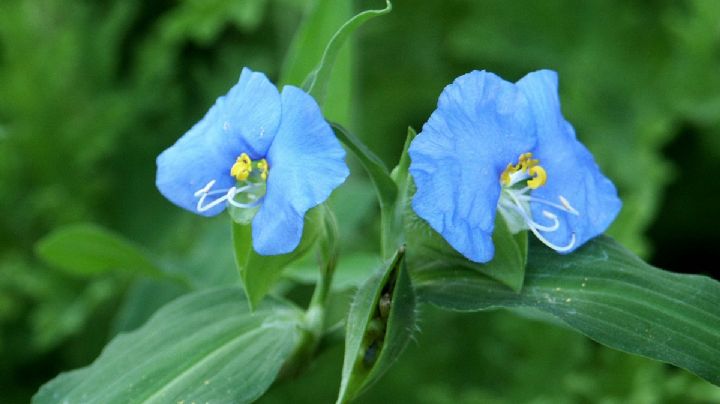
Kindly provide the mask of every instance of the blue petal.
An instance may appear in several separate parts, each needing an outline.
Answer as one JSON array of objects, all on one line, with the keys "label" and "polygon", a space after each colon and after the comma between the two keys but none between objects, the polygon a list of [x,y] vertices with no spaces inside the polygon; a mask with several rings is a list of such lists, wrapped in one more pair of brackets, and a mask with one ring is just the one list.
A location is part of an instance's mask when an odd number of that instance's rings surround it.
[{"label": "blue petal", "polygon": [[576,138],[575,131],[562,115],[558,93],[558,81],[556,72],[545,70],[528,74],[517,83],[529,100],[537,125],[538,144],[533,152],[547,172],[548,177],[546,185],[533,191],[532,196],[555,202],[562,196],[579,212],[579,216],[538,204],[531,204],[534,219],[544,225],[543,209],[558,215],[561,225],[560,230],[542,234],[551,242],[558,245],[566,245],[574,233],[576,237],[576,244],[569,252],[605,231],[620,211],[621,205],[615,186],[600,170],[589,151]]},{"label": "blue petal", "polygon": [[242,72],[238,83],[224,96],[218,99],[217,104],[221,111],[221,126],[225,134],[222,138],[223,149],[228,150],[236,157],[244,152],[254,159],[264,158],[276,134],[281,118],[281,104],[280,95],[276,87],[261,73],[253,72],[245,67]]},{"label": "blue petal", "polygon": [[252,227],[254,248],[259,254],[270,255],[289,253],[297,247],[301,239],[305,212],[326,200],[334,189],[344,182],[350,171],[345,163],[345,152],[328,124],[324,119],[319,107],[313,98],[296,87],[286,86],[282,92],[282,120],[275,139],[268,152],[269,174],[267,181],[267,191],[262,205],[254,219]]},{"label": "blue petal", "polygon": [[[212,180],[216,181],[213,190],[227,189],[235,185],[235,181],[230,175],[230,170],[236,159],[241,153],[248,153],[254,160],[265,156],[274,138],[280,121],[281,111],[280,94],[264,75],[245,68],[242,72],[238,83],[230,89],[227,95],[220,97],[202,119],[173,145],[158,156],[156,184],[162,194],[172,202],[181,207],[201,215],[210,216],[216,215],[226,208],[225,202],[205,212],[198,212],[196,208],[198,198],[193,195]],[[210,202],[215,198],[209,197],[206,203]]]},{"label": "blue petal", "polygon": [[486,262],[492,259],[494,252],[492,240],[496,210],[501,188],[499,181],[502,172],[508,164],[516,162],[519,155],[530,150],[535,145],[534,126],[525,96],[512,84],[491,73],[474,71],[458,78],[443,90],[437,108],[413,142],[409,151],[412,162],[409,168],[418,189],[411,204],[416,213],[425,220],[457,250],[466,257],[477,262]]},{"label": "blue petal", "polygon": [[205,186],[212,180],[217,180],[213,189],[226,189],[234,185],[235,181],[229,174],[229,170],[235,159],[213,141],[223,136],[222,124],[220,118],[220,109],[217,104],[208,111],[206,115],[172,146],[161,153],[156,160],[157,168],[156,185],[162,194],[169,200],[175,204],[194,213],[209,216],[218,215],[226,206],[223,204],[202,213],[197,211],[196,207],[198,199],[193,193]]}]

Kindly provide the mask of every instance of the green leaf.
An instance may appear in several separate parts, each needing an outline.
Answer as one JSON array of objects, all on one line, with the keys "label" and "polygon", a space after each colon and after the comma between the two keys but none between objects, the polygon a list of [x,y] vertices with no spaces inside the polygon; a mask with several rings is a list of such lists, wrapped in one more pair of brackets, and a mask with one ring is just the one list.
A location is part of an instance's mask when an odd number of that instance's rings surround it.
[{"label": "green leaf", "polygon": [[[336,31],[352,16],[354,3],[350,0],[313,0],[304,2],[308,5],[302,24],[295,34],[283,66],[280,83],[301,86],[308,76],[315,68],[321,60],[326,44],[330,41]],[[337,58],[331,75],[326,99],[321,103],[323,112],[328,119],[346,122],[350,121],[353,77],[352,73],[353,59],[355,55],[350,46],[344,46]]]},{"label": "green leaf", "polygon": [[600,343],[622,351],[670,363],[689,370],[715,384],[720,384],[720,283],[705,276],[675,274],[651,267],[611,239],[603,236],[595,239],[572,254],[563,256],[543,246],[533,245],[529,258],[524,288],[520,294],[516,294],[474,271],[461,268],[445,269],[438,267],[414,272],[413,278],[419,296],[422,300],[444,308],[461,311],[473,311],[497,308],[529,308],[554,316],[572,328]]},{"label": "green leaf", "polygon": [[93,224],[86,223],[71,225],[59,228],[43,238],[36,244],[36,253],[46,262],[71,274],[85,276],[94,276],[114,270],[124,270],[152,276],[163,276],[162,270],[137,246],[120,236],[104,228]]},{"label": "green leaf", "polygon": [[[337,123],[332,124],[336,134],[342,143],[356,156],[363,167],[366,171],[377,193],[380,205],[383,225],[385,227],[385,222],[393,217],[393,213],[395,209],[398,198],[398,188],[381,159],[374,154],[360,139],[351,132],[347,130]],[[382,245],[384,249],[386,248],[384,239]],[[389,252],[384,251],[383,257]]]},{"label": "green leaf", "polygon": [[[380,348],[380,354],[363,384],[362,393],[382,376],[399,357],[412,337],[412,333],[417,330],[416,298],[404,260],[396,275],[395,284],[388,296],[387,292],[388,286],[384,289],[379,304],[380,313],[383,317],[383,310],[387,310],[386,304],[390,305],[386,328],[386,332]],[[366,355],[365,359],[369,359]]]},{"label": "green leaf", "polygon": [[410,268],[421,268],[425,270],[438,270],[443,271],[448,268],[456,268],[470,271],[480,277],[486,276],[501,283],[500,287],[509,287],[509,291],[519,292],[523,286],[527,256],[527,232],[521,232],[513,236],[501,215],[496,215],[495,227],[493,235],[493,243],[495,247],[495,253],[493,259],[489,262],[484,264],[472,262],[463,256],[448,244],[446,240],[413,212],[409,206],[406,209],[405,223],[408,246],[408,259]]},{"label": "green leaf", "polygon": [[251,308],[256,307],[280,277],[282,271],[287,265],[303,256],[311,249],[318,237],[324,230],[324,223],[323,206],[309,210],[306,215],[301,242],[295,250],[287,254],[266,256],[258,254],[252,246],[252,233],[250,224],[239,224],[232,220],[232,231],[236,265],[240,273],[249,303]]},{"label": "green leaf", "polygon": [[315,69],[322,58],[326,45],[334,34],[351,15],[352,11],[352,5],[350,1],[344,0],[314,0],[309,2],[301,25],[296,32],[286,55],[282,68],[280,84],[289,84],[297,86],[301,86],[310,73]]},{"label": "green leaf", "polygon": [[393,9],[390,0],[386,0],[386,8],[379,10],[366,10],[356,15],[345,23],[333,36],[325,49],[321,60],[316,69],[312,72],[308,78],[308,92],[322,105],[326,95],[329,81],[335,61],[343,45],[352,33],[367,21],[375,17],[389,13]]},{"label": "green leaf", "polygon": [[406,140],[403,147],[400,159],[397,166],[392,171],[391,176],[401,190],[405,190],[409,189],[409,168],[411,161],[408,151],[412,142],[417,135],[417,133],[414,128],[408,126]]},{"label": "green leaf", "polygon": [[164,253],[162,261],[165,272],[185,279],[192,289],[199,289],[240,284],[241,280],[239,272],[236,267],[233,245],[229,241],[231,237],[231,229],[227,224],[227,217],[220,215],[214,218],[206,218],[202,220],[191,220],[176,224],[171,231],[178,236],[170,235],[165,240],[173,246]]},{"label": "green leaf", "polygon": [[406,242],[404,229],[405,213],[410,207],[411,192],[414,192],[412,179],[409,173],[410,159],[408,151],[413,139],[418,135],[412,127],[408,127],[406,140],[398,164],[392,171],[390,175],[397,189],[397,195],[390,205],[383,210],[381,218],[381,234],[382,240],[381,244],[384,258],[388,258],[387,255],[390,251],[394,251]]},{"label": "green leaf", "polygon": [[35,404],[65,402],[95,402],[100,403],[123,402],[162,403],[193,402],[249,402],[260,396],[272,383],[286,360],[294,351],[301,338],[299,326],[302,314],[290,304],[270,299],[251,313],[241,288],[233,287],[206,290],[188,295],[169,304],[155,314],[146,325],[134,332],[115,337],[91,366],[60,375],[42,387],[32,400]]},{"label": "green leaf", "polygon": [[125,291],[123,301],[118,308],[112,323],[111,335],[115,335],[121,332],[127,332],[135,330],[141,326],[156,312],[161,308],[173,300],[188,292],[187,288],[182,287],[178,284],[151,279],[143,278],[138,279]]},{"label": "green leaf", "polygon": [[493,236],[493,242],[495,249],[495,253],[493,259],[489,262],[485,264],[480,264],[467,261],[465,266],[481,271],[491,277],[510,287],[513,291],[518,292],[522,289],[527,261],[528,249],[528,235],[526,230],[513,235],[510,231],[505,221],[498,215],[496,218]]},{"label": "green leaf", "polygon": [[416,327],[415,297],[406,269],[403,249],[400,249],[389,264],[359,288],[348,313],[343,370],[340,390],[337,402],[344,403],[355,397],[377,380],[392,364],[403,351]]}]

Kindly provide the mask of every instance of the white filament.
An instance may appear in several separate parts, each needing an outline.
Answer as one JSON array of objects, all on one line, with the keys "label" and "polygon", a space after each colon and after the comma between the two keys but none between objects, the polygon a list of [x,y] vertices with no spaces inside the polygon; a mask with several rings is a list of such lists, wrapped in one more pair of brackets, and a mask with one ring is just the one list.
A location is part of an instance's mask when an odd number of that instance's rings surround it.
[{"label": "white filament", "polygon": [[576,240],[576,235],[573,231],[570,241],[565,245],[557,245],[548,240],[542,233],[549,233],[557,231],[560,227],[560,221],[557,215],[547,210],[542,210],[542,215],[553,222],[549,225],[544,225],[532,219],[530,211],[530,203],[537,203],[551,207],[575,215],[579,215],[579,212],[571,206],[567,199],[562,196],[558,197],[560,204],[527,195],[531,189],[528,186],[518,190],[508,187],[504,187],[502,195],[506,195],[510,198],[501,198],[500,204],[500,208],[503,209],[516,212],[520,216],[527,227],[539,240],[549,247],[559,252],[566,252],[571,250],[575,246]]},{"label": "white filament", "polygon": [[[250,184],[239,187],[234,186],[228,189],[216,190],[211,190],[217,180],[211,180],[207,185],[195,192],[194,196],[199,198],[196,206],[197,212],[205,212],[225,202],[239,208],[252,208],[258,206],[261,202],[263,198],[259,198],[250,192],[246,196],[253,201],[248,203],[236,202],[235,197],[239,194],[253,191],[262,186],[261,184]],[[206,204],[205,201],[208,196],[216,195],[221,194],[223,195]]]}]

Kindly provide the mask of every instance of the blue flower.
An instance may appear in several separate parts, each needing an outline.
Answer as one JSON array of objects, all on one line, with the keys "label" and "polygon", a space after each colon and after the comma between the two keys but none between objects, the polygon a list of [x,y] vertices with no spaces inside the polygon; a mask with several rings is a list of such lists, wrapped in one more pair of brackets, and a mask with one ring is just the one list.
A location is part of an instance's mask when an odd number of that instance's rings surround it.
[{"label": "blue flower", "polygon": [[216,216],[229,205],[242,209],[256,209],[252,222],[253,247],[259,254],[270,255],[289,253],[297,247],[301,239],[305,212],[325,201],[336,187],[343,183],[349,172],[344,160],[345,152],[312,97],[296,87],[285,85],[281,94],[265,75],[244,68],[238,81],[225,96],[219,97],[204,117],[174,144],[158,156],[156,184],[161,193],[173,203],[194,213],[206,216]]},{"label": "blue flower", "polygon": [[544,70],[530,73],[514,85],[489,72],[474,71],[458,78],[443,90],[436,109],[410,147],[411,172],[417,188],[412,204],[414,211],[447,240],[450,245],[466,257],[477,262],[489,262],[495,254],[492,241],[496,212],[500,212],[512,231],[530,230],[545,244],[561,253],[569,253],[607,229],[622,207],[615,186],[601,172],[590,153],[576,138],[574,130],[561,113],[556,72]]}]

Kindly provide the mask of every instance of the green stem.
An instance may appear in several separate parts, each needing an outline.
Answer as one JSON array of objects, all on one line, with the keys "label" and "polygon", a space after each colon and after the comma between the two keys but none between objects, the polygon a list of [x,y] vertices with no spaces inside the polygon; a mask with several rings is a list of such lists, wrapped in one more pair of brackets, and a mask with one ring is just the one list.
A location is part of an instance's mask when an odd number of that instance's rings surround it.
[{"label": "green stem", "polygon": [[304,330],[302,339],[294,355],[290,358],[281,372],[280,379],[296,375],[305,370],[311,359],[316,354],[322,340],[325,324],[326,307],[336,266],[338,253],[336,240],[338,234],[336,221],[332,212],[327,206],[323,204],[322,219],[325,231],[319,238],[321,259],[321,276],[315,287],[312,297],[304,316]]},{"label": "green stem", "polygon": [[305,334],[294,359],[290,361],[290,373],[300,373],[315,353],[320,343],[325,325],[326,306],[337,262],[337,224],[333,213],[327,206],[323,205],[322,217],[324,232],[320,237],[321,275],[317,283],[309,305],[305,313]]},{"label": "green stem", "polygon": [[336,267],[338,255],[338,250],[336,241],[338,232],[337,223],[333,212],[324,204],[323,211],[323,219],[325,231],[320,241],[322,264],[321,276],[316,286],[306,314],[306,318],[310,327],[318,338],[322,333],[324,326],[324,319],[325,309],[330,291]]}]

